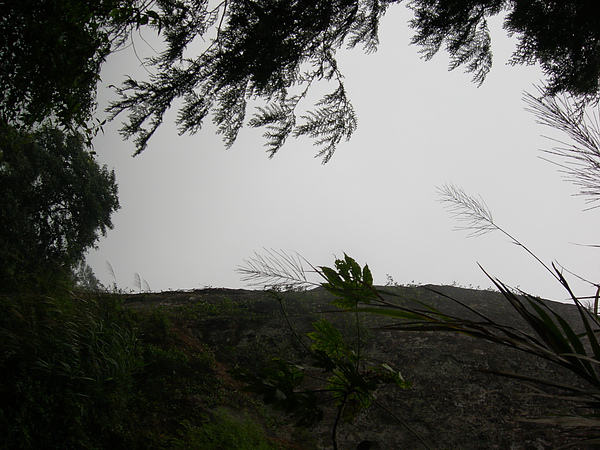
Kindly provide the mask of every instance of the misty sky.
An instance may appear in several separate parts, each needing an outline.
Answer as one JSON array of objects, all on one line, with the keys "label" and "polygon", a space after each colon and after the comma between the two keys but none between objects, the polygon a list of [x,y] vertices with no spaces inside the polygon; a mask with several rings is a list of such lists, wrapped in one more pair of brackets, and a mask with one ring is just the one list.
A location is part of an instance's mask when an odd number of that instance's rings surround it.
[{"label": "misty sky", "polygon": [[[330,265],[345,252],[362,264],[369,263],[377,283],[384,284],[388,273],[398,283],[457,284],[482,288],[492,285],[476,263],[511,286],[560,301],[566,294],[538,263],[498,232],[471,239],[466,232],[453,230],[459,224],[442,205],[436,188],[451,183],[485,200],[497,223],[548,263],[556,261],[585,278],[596,279],[599,249],[574,244],[599,244],[594,232],[599,210],[588,211],[575,186],[564,180],[554,165],[542,160],[540,149],[553,146],[543,135],[561,136],[535,123],[533,115],[525,111],[522,96],[543,78],[538,67],[506,66],[515,45],[495,23],[493,36],[494,68],[479,89],[461,69],[447,72],[448,58],[443,53],[426,63],[409,43],[412,34],[405,24],[410,17],[403,6],[392,7],[382,21],[380,51],[367,56],[358,49],[339,53],[340,66],[346,77],[345,84],[358,116],[358,129],[350,142],[341,144],[332,160],[326,166],[313,157],[318,151],[307,137],[289,141],[273,159],[267,159],[261,130],[243,129],[236,144],[227,151],[209,122],[197,136],[177,136],[173,110],[144,153],[133,159],[134,143],[122,140],[117,131],[123,118],[105,126],[105,133],[94,140],[100,162],[116,170],[122,209],[113,218],[115,227],[88,256],[88,262],[105,285],[115,282],[105,263],[111,264],[119,287],[133,290],[135,272],[155,291],[215,287],[246,287],[235,268],[264,248],[297,252],[316,265]],[[145,76],[132,47],[111,56],[103,71],[103,85],[118,84],[124,75]],[[152,56],[151,36],[134,37],[137,56]],[[578,295],[593,295],[594,289],[573,280]],[[98,94],[101,108],[115,95],[103,87]],[[307,106],[316,101],[325,88],[317,90]]]}]

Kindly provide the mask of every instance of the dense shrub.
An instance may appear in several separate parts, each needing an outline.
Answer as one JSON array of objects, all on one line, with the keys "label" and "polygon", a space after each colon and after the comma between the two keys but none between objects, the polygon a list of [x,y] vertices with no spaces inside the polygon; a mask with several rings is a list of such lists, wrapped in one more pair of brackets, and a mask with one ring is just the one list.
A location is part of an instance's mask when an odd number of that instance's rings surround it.
[{"label": "dense shrub", "polygon": [[142,366],[133,329],[116,303],[108,298],[67,297],[43,298],[31,295],[0,297],[0,307],[3,311],[0,322],[0,427],[3,431],[2,441],[5,448],[105,448],[109,442],[125,440],[123,425],[127,414],[127,401],[132,388],[133,375]]}]

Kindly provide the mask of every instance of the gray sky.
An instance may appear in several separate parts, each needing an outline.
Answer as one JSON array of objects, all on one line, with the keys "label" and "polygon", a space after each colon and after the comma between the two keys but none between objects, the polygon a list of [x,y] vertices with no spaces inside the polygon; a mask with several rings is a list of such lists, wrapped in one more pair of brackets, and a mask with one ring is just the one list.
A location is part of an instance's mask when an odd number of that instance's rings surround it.
[{"label": "gray sky", "polygon": [[[122,208],[114,217],[114,227],[87,259],[102,283],[113,283],[105,262],[112,266],[119,288],[132,288],[135,272],[155,291],[215,287],[246,287],[235,268],[264,248],[297,252],[316,265],[330,265],[345,252],[362,264],[368,263],[378,283],[384,284],[388,273],[399,283],[457,284],[484,288],[491,284],[476,263],[511,286],[560,301],[566,295],[556,281],[532,258],[498,232],[475,238],[454,229],[458,224],[439,201],[437,188],[449,182],[486,201],[496,222],[548,263],[556,261],[582,276],[594,280],[600,250],[573,244],[599,244],[594,232],[599,210],[585,211],[584,197],[573,197],[578,188],[563,179],[555,166],[540,159],[540,148],[550,148],[552,143],[540,136],[554,132],[535,124],[534,116],[525,111],[521,95],[543,79],[539,67],[506,66],[515,45],[496,24],[493,36],[494,68],[479,89],[461,69],[448,73],[445,53],[428,62],[421,60],[417,47],[408,45],[412,34],[405,24],[410,17],[403,7],[392,7],[382,21],[380,51],[366,56],[359,49],[340,53],[340,65],[346,76],[345,84],[357,112],[359,128],[350,142],[341,144],[331,162],[322,166],[310,139],[290,140],[273,159],[267,159],[261,130],[244,129],[235,145],[227,151],[209,122],[197,136],[178,136],[173,120],[177,110],[173,110],[144,153],[133,159],[134,145],[118,136],[119,120],[109,124],[94,143],[101,163],[115,168]],[[144,76],[131,47],[112,56],[103,70],[103,84],[118,84],[125,74]],[[153,54],[151,49],[139,35],[134,40],[138,56]],[[98,94],[101,107],[115,95],[103,87]],[[593,295],[593,289],[573,280],[579,295]]]}]

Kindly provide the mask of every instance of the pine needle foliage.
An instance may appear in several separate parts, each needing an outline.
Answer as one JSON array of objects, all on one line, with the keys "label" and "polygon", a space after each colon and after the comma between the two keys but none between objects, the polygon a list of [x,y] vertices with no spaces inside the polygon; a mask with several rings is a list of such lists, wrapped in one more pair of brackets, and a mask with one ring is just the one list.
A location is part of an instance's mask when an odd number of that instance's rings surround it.
[{"label": "pine needle foliage", "polygon": [[511,8],[505,19],[504,28],[511,34],[520,37],[517,47],[510,64],[528,64],[539,63],[546,77],[545,93],[552,96],[561,93],[567,93],[581,99],[592,100],[596,102],[600,99],[598,92],[600,80],[600,47],[597,42],[600,35],[599,19],[600,15],[600,3],[594,0],[582,0],[577,2],[561,1],[521,1],[511,2]]},{"label": "pine needle foliage", "polygon": [[[213,120],[227,147],[232,145],[249,116],[247,109],[252,102],[264,102],[249,121],[250,126],[266,126],[266,144],[269,157],[276,153],[290,136],[312,137],[322,161],[327,162],[339,144],[353,134],[357,121],[335,56],[340,48],[358,48],[369,54],[378,48],[380,22],[390,5],[403,3],[399,0],[70,0],[11,0],[0,2],[0,121],[29,128],[51,120],[65,130],[79,129],[90,142],[105,122],[94,118],[96,107],[95,97],[102,67],[109,55],[124,46],[136,31],[148,30],[157,34],[163,44],[161,50],[143,64],[152,75],[146,80],[127,79],[116,88],[121,97],[109,109],[112,118],[124,112],[128,116],[121,131],[125,137],[134,139],[137,154],[145,149],[170,108],[181,101],[176,121],[180,133],[198,133],[206,120]],[[481,84],[492,67],[492,44],[488,21],[493,16],[504,16],[504,30],[519,40],[510,64],[539,64],[546,76],[548,94],[568,93],[585,101],[599,100],[600,67],[600,5],[597,0],[570,2],[518,0],[412,0],[405,2],[415,15],[408,25],[414,29],[413,44],[420,46],[425,59],[431,59],[440,49],[449,52],[451,70],[463,66],[477,84]],[[315,84],[324,84],[332,89],[307,113],[300,101]]]},{"label": "pine needle foliage", "polygon": [[466,64],[466,71],[473,74],[473,80],[480,85],[490,70],[492,65],[491,39],[485,18],[499,14],[505,3],[501,0],[491,1],[469,2],[464,1],[452,2],[426,1],[414,1],[409,4],[416,17],[410,22],[410,26],[418,31],[411,42],[422,47],[421,52],[428,61],[443,47],[447,50],[451,58],[450,66],[451,70]]},{"label": "pine needle foliage", "polygon": [[101,121],[94,121],[93,116],[96,109],[96,90],[102,66],[108,55],[123,44],[133,30],[157,20],[159,14],[148,9],[151,2],[144,0],[96,0],[92,1],[62,0],[7,0],[0,4],[0,121],[15,125],[28,127],[44,123],[49,119],[62,130],[79,130],[90,140],[102,125]]},{"label": "pine needle foliage", "polygon": [[[243,126],[264,127],[267,151],[270,157],[277,153],[290,137],[305,136],[313,140],[324,163],[330,159],[341,142],[350,138],[357,126],[357,117],[343,82],[343,74],[337,64],[338,49],[360,47],[366,53],[375,52],[378,46],[380,21],[391,4],[400,4],[401,0],[226,0],[219,2],[172,0],[158,0],[152,4],[152,18],[147,25],[155,30],[164,41],[165,50],[148,60],[146,66],[153,71],[147,82],[128,78],[117,90],[121,98],[109,108],[112,118],[126,112],[128,117],[121,131],[125,138],[134,138],[137,155],[145,149],[169,110],[177,100],[183,100],[176,121],[180,134],[199,132],[206,120],[213,120],[227,147],[232,146]],[[586,101],[598,100],[600,72],[598,5],[596,0],[556,3],[498,0],[413,0],[407,3],[415,16],[408,24],[416,31],[411,43],[420,46],[425,59],[430,59],[442,49],[450,53],[450,70],[460,67],[471,73],[476,84],[481,84],[492,67],[492,44],[488,21],[493,16],[505,14],[504,30],[521,39],[511,64],[540,63],[547,76],[549,93],[567,92]],[[318,83],[332,88],[312,108],[302,111],[309,92]],[[190,45],[205,42],[199,53],[191,56]],[[257,109],[249,115],[247,109],[258,102]]]},{"label": "pine needle foliage", "polygon": [[454,1],[432,0],[412,0],[409,5],[416,15],[409,25],[417,31],[411,42],[421,46],[424,57],[429,60],[443,47],[451,57],[450,70],[464,65],[466,71],[473,74],[473,80],[480,85],[491,68],[492,60],[491,38],[487,25],[488,18],[501,14],[505,15],[503,26],[509,35],[518,37],[517,49],[508,63],[513,64],[539,64],[547,77],[546,94],[568,93],[586,101],[597,101],[600,78],[600,52],[598,44],[600,33],[598,22],[600,15],[600,4],[594,0],[566,2],[485,0],[458,0]]},{"label": "pine needle foliage", "polygon": [[[350,136],[356,127],[356,117],[342,84],[342,77],[335,60],[335,51],[346,42],[350,48],[362,44],[367,52],[376,49],[378,21],[388,7],[389,1],[305,1],[250,2],[237,0],[220,2],[216,7],[204,2],[182,2],[177,5],[170,1],[156,2],[162,10],[160,27],[168,49],[150,62],[158,70],[147,82],[128,79],[118,90],[122,99],[110,106],[113,117],[126,110],[130,116],[122,131],[124,137],[134,137],[138,153],[145,149],[149,140],[161,124],[165,114],[177,98],[183,98],[184,102],[177,119],[180,133],[198,132],[209,113],[228,147],[234,143],[246,117],[247,104],[250,99],[261,98],[268,100],[267,105],[259,108],[249,123],[252,127],[266,126],[267,147],[270,157],[278,151],[289,136],[307,135],[315,138],[324,162],[328,161],[341,140]],[[300,116],[296,111],[299,101],[306,96],[307,88],[317,81],[334,81],[338,87],[318,102],[316,111]],[[201,54],[192,59],[185,55],[186,47],[198,36],[207,37],[212,41]],[[298,119],[304,120],[304,124],[297,125]]]}]

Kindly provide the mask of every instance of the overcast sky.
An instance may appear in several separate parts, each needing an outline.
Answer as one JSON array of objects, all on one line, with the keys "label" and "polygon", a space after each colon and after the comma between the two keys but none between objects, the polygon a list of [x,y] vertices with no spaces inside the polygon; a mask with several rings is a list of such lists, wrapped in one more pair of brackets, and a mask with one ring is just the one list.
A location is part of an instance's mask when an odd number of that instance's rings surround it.
[{"label": "overcast sky", "polygon": [[[445,53],[426,63],[409,43],[412,34],[405,24],[410,17],[402,6],[392,7],[382,21],[380,49],[376,54],[364,55],[359,49],[340,53],[340,65],[346,76],[346,87],[356,109],[359,127],[350,142],[341,144],[332,160],[323,166],[310,139],[290,140],[273,159],[267,159],[261,130],[244,129],[235,145],[227,151],[209,123],[197,136],[179,136],[173,124],[174,110],[144,153],[133,159],[134,145],[118,136],[119,120],[105,126],[105,133],[94,140],[100,162],[116,170],[122,209],[113,218],[115,227],[87,259],[104,285],[115,281],[105,265],[111,264],[119,287],[133,290],[135,272],[155,291],[216,287],[246,287],[235,268],[264,248],[297,252],[316,265],[330,265],[345,252],[372,269],[376,283],[384,284],[388,273],[397,283],[452,284],[485,288],[491,284],[476,263],[511,286],[558,301],[566,296],[556,281],[528,255],[498,232],[475,238],[454,229],[459,224],[442,205],[436,188],[451,183],[485,200],[496,222],[548,263],[555,261],[586,278],[596,279],[600,249],[574,244],[599,244],[595,233],[599,210],[586,211],[583,197],[574,197],[577,188],[563,179],[555,166],[540,159],[540,150],[553,144],[542,137],[553,132],[536,124],[533,116],[524,110],[522,95],[542,79],[540,68],[506,66],[515,45],[496,24],[493,36],[494,68],[479,89],[461,69],[448,73]],[[103,70],[103,85],[118,84],[125,74],[144,76],[131,47],[112,56]],[[138,56],[151,56],[152,50],[139,35],[134,40]],[[593,295],[593,289],[573,280],[579,295]],[[101,87],[99,101],[102,107],[115,95]]]}]

